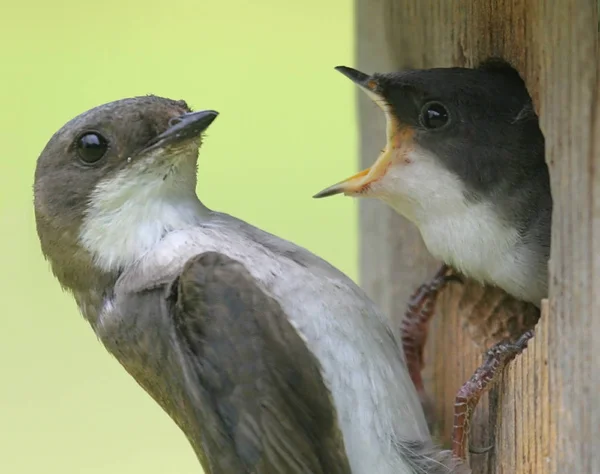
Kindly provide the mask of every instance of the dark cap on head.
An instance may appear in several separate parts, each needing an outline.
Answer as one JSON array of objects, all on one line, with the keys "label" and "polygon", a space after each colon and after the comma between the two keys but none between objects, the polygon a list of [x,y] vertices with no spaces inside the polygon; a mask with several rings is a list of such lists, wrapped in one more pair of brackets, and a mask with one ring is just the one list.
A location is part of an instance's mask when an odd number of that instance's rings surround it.
[{"label": "dark cap on head", "polygon": [[[505,185],[507,180],[514,183],[526,180],[544,165],[544,141],[530,96],[520,75],[505,61],[494,58],[483,62],[476,68],[436,68],[420,70],[404,70],[392,73],[370,75],[342,65],[335,68],[359,86],[385,111],[388,123],[386,150],[411,149],[417,146],[435,156],[439,164],[459,177],[473,194],[489,195]],[[341,192],[366,194],[368,183],[381,177],[392,155],[384,153],[380,159],[386,159],[387,163],[376,163],[377,172],[372,168],[320,192],[314,197],[323,197]]]}]

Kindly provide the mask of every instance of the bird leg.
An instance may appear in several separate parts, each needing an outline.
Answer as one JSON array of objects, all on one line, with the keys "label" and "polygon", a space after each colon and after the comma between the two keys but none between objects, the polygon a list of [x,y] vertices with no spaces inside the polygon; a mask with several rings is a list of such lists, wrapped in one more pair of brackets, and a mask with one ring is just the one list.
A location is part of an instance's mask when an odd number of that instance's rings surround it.
[{"label": "bird leg", "polygon": [[433,316],[438,295],[440,291],[448,281],[455,280],[462,281],[457,275],[446,275],[451,268],[444,264],[439,269],[432,280],[421,285],[410,297],[407,310],[401,325],[401,340],[410,376],[421,400],[430,428],[433,415],[433,409],[432,404],[425,391],[421,372],[424,365],[423,354],[428,332],[429,322]]},{"label": "bird leg", "polygon": [[471,418],[475,407],[483,394],[489,389],[508,364],[527,347],[527,343],[534,335],[533,330],[528,330],[515,342],[504,340],[491,347],[485,354],[484,362],[478,368],[468,381],[461,387],[456,396],[454,408],[454,421],[452,438],[453,454],[461,459],[466,459],[466,451]]}]

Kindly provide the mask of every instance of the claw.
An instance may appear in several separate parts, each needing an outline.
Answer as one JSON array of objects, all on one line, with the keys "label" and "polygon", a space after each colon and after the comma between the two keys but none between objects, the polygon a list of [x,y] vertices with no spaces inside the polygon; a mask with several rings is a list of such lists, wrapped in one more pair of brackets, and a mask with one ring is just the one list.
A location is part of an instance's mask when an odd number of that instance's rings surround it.
[{"label": "claw", "polygon": [[460,275],[452,273],[452,274],[444,276],[444,283],[455,282],[462,284],[464,284],[464,280]]},{"label": "claw", "polygon": [[492,450],[494,446],[493,444],[485,447],[469,447],[469,452],[473,454],[485,454]]}]

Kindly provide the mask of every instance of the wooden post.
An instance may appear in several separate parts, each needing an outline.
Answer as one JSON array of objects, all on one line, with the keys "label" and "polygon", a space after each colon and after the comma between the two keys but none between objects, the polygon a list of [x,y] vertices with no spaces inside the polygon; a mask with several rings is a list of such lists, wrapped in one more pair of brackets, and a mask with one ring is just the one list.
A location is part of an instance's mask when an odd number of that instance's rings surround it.
[{"label": "wooden post", "polygon": [[[470,445],[495,447],[489,454],[471,456],[471,464],[475,473],[571,473],[575,474],[600,473],[600,296],[600,236],[600,75],[598,63],[598,0],[356,0],[357,68],[366,72],[386,72],[408,67],[472,66],[489,56],[500,56],[511,62],[523,76],[536,105],[546,143],[554,203],[549,306],[546,302],[535,336],[525,354],[514,361],[494,389],[482,401],[475,414]],[[408,295],[435,271],[439,264],[428,255],[416,228],[378,201],[365,200],[360,203],[361,285],[397,323],[404,314]],[[451,429],[451,415],[455,392],[481,362],[482,346],[478,347],[464,327],[472,313],[472,306],[464,302],[464,289],[451,285],[441,297],[427,347],[425,377],[429,393],[433,396],[442,430],[442,439],[447,440]],[[361,168],[372,164],[384,143],[384,119],[379,109],[358,90]],[[477,342],[488,342],[480,333]]]}]

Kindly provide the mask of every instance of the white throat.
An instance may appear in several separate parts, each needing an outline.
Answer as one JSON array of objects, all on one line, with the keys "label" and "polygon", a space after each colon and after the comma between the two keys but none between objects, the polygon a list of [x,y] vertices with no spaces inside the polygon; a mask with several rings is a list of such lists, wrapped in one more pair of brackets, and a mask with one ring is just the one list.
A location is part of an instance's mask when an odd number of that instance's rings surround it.
[{"label": "white throat", "polygon": [[132,264],[158,244],[167,232],[183,229],[195,225],[204,218],[209,211],[204,207],[195,194],[196,173],[194,161],[182,159],[172,166],[148,166],[143,162],[135,164],[120,171],[117,175],[98,183],[91,196],[89,206],[81,227],[80,240],[83,246],[92,254],[96,264],[105,271],[114,271]]},{"label": "white throat", "polygon": [[523,246],[517,229],[504,223],[494,211],[490,202],[472,202],[466,199],[464,186],[457,176],[447,170],[429,153],[419,148],[408,152],[409,164],[394,164],[373,188],[373,193],[417,226],[430,253],[471,278],[500,286],[514,295],[525,297],[530,257]]}]

